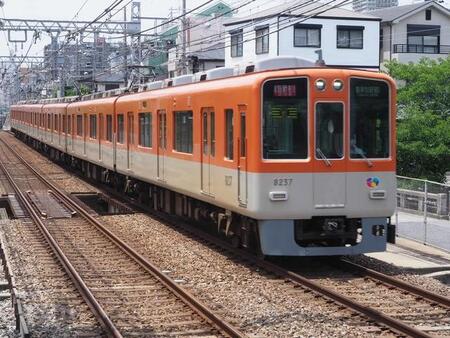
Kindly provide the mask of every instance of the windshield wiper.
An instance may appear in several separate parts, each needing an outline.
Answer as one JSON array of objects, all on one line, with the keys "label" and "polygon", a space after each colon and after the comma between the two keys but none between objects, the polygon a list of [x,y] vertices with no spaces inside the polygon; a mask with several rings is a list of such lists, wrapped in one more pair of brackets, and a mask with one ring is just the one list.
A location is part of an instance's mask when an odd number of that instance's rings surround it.
[{"label": "windshield wiper", "polygon": [[318,149],[317,147],[316,151],[319,156],[323,161],[324,159],[324,161],[327,166],[331,166],[333,164],[330,161],[324,154],[319,147]]},{"label": "windshield wiper", "polygon": [[370,168],[373,167],[373,162],[368,159],[364,154],[364,153],[361,148],[359,148],[356,144],[354,145],[353,146],[354,150],[355,148],[356,153],[360,155],[366,162]]}]

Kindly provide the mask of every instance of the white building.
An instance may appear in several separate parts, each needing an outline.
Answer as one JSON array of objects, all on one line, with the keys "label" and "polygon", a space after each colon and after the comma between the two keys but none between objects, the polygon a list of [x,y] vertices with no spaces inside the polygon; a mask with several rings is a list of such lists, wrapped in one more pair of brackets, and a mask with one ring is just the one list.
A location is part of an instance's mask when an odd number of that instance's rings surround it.
[{"label": "white building", "polygon": [[[216,1],[210,6],[206,8],[201,12],[186,18],[186,30],[185,34],[186,42],[186,57],[184,61],[187,73],[189,74],[224,66],[224,60],[223,41],[220,40],[224,33],[224,22],[231,17],[233,13],[232,8],[222,1]],[[169,77],[172,77],[183,74],[181,62],[183,37],[183,26],[177,28],[179,33],[175,41],[176,47],[169,50],[167,64]]]},{"label": "white building", "polygon": [[379,39],[380,19],[371,15],[353,12],[342,8],[334,8],[318,2],[305,1],[303,4],[298,2],[275,7],[246,17],[232,19],[225,23],[227,34],[225,42],[225,66],[230,67],[244,62],[252,62],[269,57],[282,56],[296,56],[315,61],[317,57],[316,50],[321,49],[325,63],[330,66],[343,67],[351,67],[375,69],[379,69]]},{"label": "white building", "polygon": [[450,11],[434,1],[421,2],[421,3],[374,11],[370,13],[382,18],[380,34],[381,48],[380,53],[380,57],[382,61],[396,60],[400,62],[416,62],[425,57],[432,59],[444,58],[448,56],[450,52]]},{"label": "white building", "polygon": [[365,12],[380,9],[389,7],[398,6],[398,0],[353,0],[352,3],[352,7],[354,11],[361,12]]}]

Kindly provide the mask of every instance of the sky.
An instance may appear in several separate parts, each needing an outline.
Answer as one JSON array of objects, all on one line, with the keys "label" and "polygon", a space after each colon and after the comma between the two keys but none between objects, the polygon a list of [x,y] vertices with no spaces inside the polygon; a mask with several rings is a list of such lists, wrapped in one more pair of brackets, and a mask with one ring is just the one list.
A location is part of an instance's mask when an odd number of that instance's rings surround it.
[{"label": "sky", "polygon": [[[4,18],[37,19],[72,20],[78,12],[78,14],[75,20],[86,21],[92,20],[113,2],[113,0],[3,0],[4,4],[0,11],[0,17]],[[148,16],[167,17],[171,9],[180,9],[183,0],[141,0],[141,16]],[[9,50],[13,50],[16,55],[20,56],[25,54],[29,46],[29,42],[22,44],[7,44],[5,32],[0,32],[0,55],[9,55]],[[258,0],[254,1],[246,0],[251,4],[242,8],[238,15],[248,15],[250,10],[254,12],[260,10],[264,7],[270,7],[288,0]],[[48,33],[43,33],[41,41],[31,47],[29,55],[36,56],[41,56],[43,53],[43,46],[49,43],[50,39]],[[194,8],[207,0],[186,0],[187,4],[188,10]],[[244,0],[224,0],[233,7],[246,2]],[[148,20],[143,20],[142,28],[150,28],[155,22]],[[413,0],[399,0],[400,4],[408,4],[413,2]],[[123,12],[114,17],[117,20],[122,20],[123,16]],[[445,3],[450,5],[450,0]],[[129,1],[125,0],[123,4]],[[122,7],[121,3],[118,8]]]},{"label": "sky", "polygon": [[[76,16],[75,20],[86,21],[92,20],[105,10],[114,0],[19,0],[3,0],[5,4],[0,11],[0,17],[5,18],[67,20],[72,20]],[[167,17],[172,9],[179,10],[182,4],[182,0],[141,0],[141,16]],[[26,54],[29,46],[29,42],[23,44],[19,43],[15,44],[13,43],[7,44],[7,34],[0,32],[0,55],[8,55],[11,48],[16,55],[21,56]],[[241,9],[242,15],[249,15],[249,9],[256,11],[262,5],[268,5],[272,6],[278,2],[282,3],[287,0],[256,0],[253,6],[246,6]],[[42,41],[32,46],[28,55],[33,56],[41,56],[43,53],[43,46],[50,42],[50,38],[48,33],[42,33]],[[206,0],[187,0],[187,10],[192,9],[206,2]],[[142,20],[142,29],[153,27],[154,20]],[[228,0],[227,3],[233,6],[244,3],[244,0]],[[123,10],[112,19],[122,21],[123,17]],[[126,0],[116,8],[120,8],[130,0]],[[128,16],[130,13],[130,6],[128,6]],[[181,12],[175,12],[175,16]],[[32,33],[28,33],[31,39]]]}]

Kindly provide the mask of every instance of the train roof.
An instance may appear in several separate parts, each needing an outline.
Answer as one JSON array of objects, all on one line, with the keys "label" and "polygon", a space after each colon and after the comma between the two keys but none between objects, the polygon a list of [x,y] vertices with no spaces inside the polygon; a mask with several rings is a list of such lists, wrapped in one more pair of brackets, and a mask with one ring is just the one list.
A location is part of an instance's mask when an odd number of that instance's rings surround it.
[{"label": "train roof", "polygon": [[[316,63],[310,60],[289,56],[278,56],[280,57],[267,58],[253,63],[239,64],[234,67],[221,67],[190,75],[185,75],[165,80],[148,83],[130,88],[121,88],[79,97],[74,96],[70,97],[29,101],[22,101],[17,104],[22,105],[31,105],[35,107],[36,104],[44,105],[65,106],[74,102],[77,106],[89,105],[93,99],[98,103],[110,104],[120,97],[119,101],[122,102],[136,99],[138,97],[151,98],[153,92],[162,95],[161,89],[169,89],[173,88],[175,90],[165,90],[164,94],[171,95],[182,93],[193,89],[192,85],[197,84],[197,89],[212,89],[216,87],[216,80],[220,80],[221,89],[225,86],[238,86],[252,85],[256,79],[262,79],[270,77],[285,76],[287,70],[308,75],[313,71],[317,71],[326,73],[331,72],[343,73],[366,77],[370,74],[378,74],[377,77],[384,76],[379,73],[372,70],[341,68],[329,68],[320,63]],[[203,86],[204,81],[208,83],[207,87]],[[390,79],[386,74],[385,76],[386,81]]]}]

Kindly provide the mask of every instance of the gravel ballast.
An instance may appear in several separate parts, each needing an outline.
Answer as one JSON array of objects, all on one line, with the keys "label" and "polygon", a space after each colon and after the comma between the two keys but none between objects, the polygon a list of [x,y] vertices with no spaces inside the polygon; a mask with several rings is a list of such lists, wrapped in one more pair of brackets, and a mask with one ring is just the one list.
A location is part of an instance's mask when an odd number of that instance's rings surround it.
[{"label": "gravel ballast", "polygon": [[[235,261],[226,255],[180,233],[168,226],[143,214],[102,216],[109,229],[125,240],[134,248],[199,297],[206,304],[251,336],[290,337],[327,337],[358,336],[362,337],[379,336],[380,332],[368,333],[361,330],[362,321],[346,310],[342,311],[337,306],[300,289],[294,290],[290,284],[256,269]],[[432,278],[421,276],[396,268],[385,263],[365,256],[356,256],[353,260],[375,270],[389,274],[426,289],[448,296],[450,291],[448,286]],[[40,159],[40,171],[46,173],[69,192],[96,191],[94,187],[65,172],[58,166],[45,159]],[[37,154],[27,149],[30,154]]]}]

